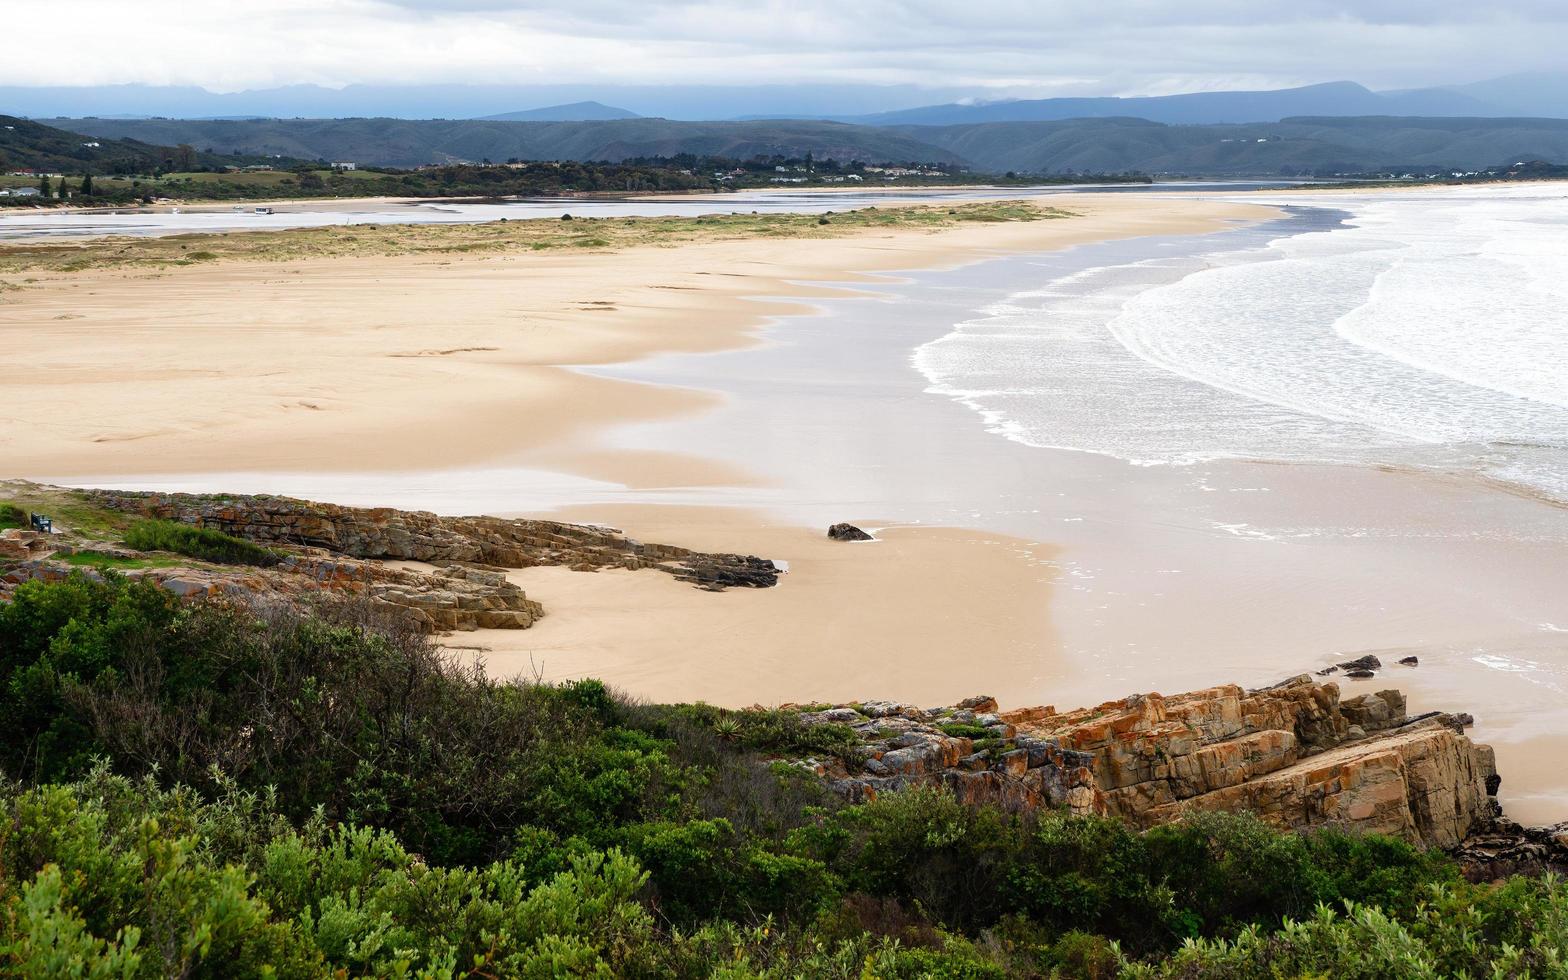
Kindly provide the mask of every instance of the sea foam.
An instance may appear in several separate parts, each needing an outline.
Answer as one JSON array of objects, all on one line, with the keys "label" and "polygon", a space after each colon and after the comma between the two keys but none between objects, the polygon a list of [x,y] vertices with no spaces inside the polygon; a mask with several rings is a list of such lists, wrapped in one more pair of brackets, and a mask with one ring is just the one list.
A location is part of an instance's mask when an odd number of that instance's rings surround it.
[{"label": "sea foam", "polygon": [[1098,452],[1141,463],[1182,463],[1219,457],[1395,464],[1466,469],[1568,500],[1568,196],[1550,188],[1514,187],[1364,196],[1285,198],[1277,203],[1341,210],[1349,215],[1337,226],[1233,246],[1088,269],[1010,296],[915,352],[914,361],[934,390],[975,408],[989,429],[1028,445]]}]

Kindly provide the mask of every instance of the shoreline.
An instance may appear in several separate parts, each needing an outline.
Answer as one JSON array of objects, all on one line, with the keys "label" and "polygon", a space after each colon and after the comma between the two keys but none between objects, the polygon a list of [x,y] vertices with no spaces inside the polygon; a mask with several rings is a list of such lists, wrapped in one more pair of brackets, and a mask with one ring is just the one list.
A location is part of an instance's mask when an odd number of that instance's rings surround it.
[{"label": "shoreline", "polygon": [[[543,449],[580,449],[589,432],[632,420],[675,417],[713,404],[712,396],[586,376],[570,367],[627,363],[661,353],[733,350],[757,343],[756,330],[774,316],[810,310],[810,303],[910,269],[952,268],[1004,254],[1059,249],[1090,241],[1210,230],[1278,214],[1270,207],[1138,195],[1055,196],[1038,201],[1077,212],[1078,217],[928,230],[869,231],[832,239],[747,239],[564,254],[393,256],[276,262],[233,262],[174,269],[89,271],[13,293],[0,308],[0,323],[15,339],[13,407],[0,439],[13,475],[49,481],[83,476],[177,474],[223,471],[321,471],[397,472],[415,458],[422,469],[506,462],[524,466]],[[377,441],[394,432],[412,452]],[[235,312],[260,292],[265,307]],[[95,395],[89,414],[80,396]]]}]

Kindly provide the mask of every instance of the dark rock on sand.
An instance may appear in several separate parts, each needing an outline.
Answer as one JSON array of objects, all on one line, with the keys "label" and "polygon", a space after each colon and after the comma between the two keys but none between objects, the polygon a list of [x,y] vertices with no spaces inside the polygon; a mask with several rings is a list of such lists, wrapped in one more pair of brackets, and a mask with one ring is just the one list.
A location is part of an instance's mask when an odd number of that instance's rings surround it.
[{"label": "dark rock on sand", "polygon": [[1399,664],[1413,667],[1419,665],[1419,658],[1413,655],[1399,659]]},{"label": "dark rock on sand", "polygon": [[1356,668],[1346,670],[1345,676],[1352,678],[1361,679],[1372,678],[1376,676],[1373,670],[1361,668]]},{"label": "dark rock on sand", "polygon": [[833,540],[844,541],[865,541],[874,540],[872,535],[853,525],[846,523],[839,523],[831,526],[828,530],[828,537]]},{"label": "dark rock on sand", "polygon": [[1381,669],[1382,664],[1379,658],[1374,655],[1368,654],[1350,661],[1338,663],[1338,666],[1355,676],[1354,671],[1370,671]]}]

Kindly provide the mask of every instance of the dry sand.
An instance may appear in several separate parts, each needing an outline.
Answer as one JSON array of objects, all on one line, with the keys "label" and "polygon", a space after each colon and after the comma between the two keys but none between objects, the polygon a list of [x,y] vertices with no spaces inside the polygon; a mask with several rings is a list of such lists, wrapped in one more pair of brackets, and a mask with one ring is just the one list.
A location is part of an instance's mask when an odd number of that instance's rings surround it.
[{"label": "dry sand", "polygon": [[[7,294],[0,308],[0,333],[7,349],[5,406],[0,411],[0,455],[7,475],[53,477],[228,471],[402,470],[525,460],[543,450],[553,464],[584,448],[583,433],[609,423],[692,412],[714,403],[706,394],[589,378],[562,366],[623,362],[658,352],[715,350],[747,343],[758,324],[825,290],[800,281],[854,283],[877,271],[958,264],[1010,250],[1041,250],[1106,238],[1205,230],[1274,213],[1265,208],[1153,196],[1099,194],[1043,199],[1080,217],[924,231],[903,229],[829,240],[745,240],[591,253],[352,258],[308,261],[206,264],[157,272],[118,270],[79,273]],[[659,460],[629,460],[624,474],[601,458],[582,462],[596,474],[634,483],[657,480]]]},{"label": "dry sand", "polygon": [[876,542],[836,542],[815,531],[780,525],[766,515],[736,509],[633,505],[620,507],[572,508],[554,515],[565,519],[613,523],[640,539],[683,543],[701,549],[738,550],[784,560],[790,569],[775,589],[706,592],[659,573],[615,571],[585,574],[562,568],[525,569],[508,576],[547,608],[546,618],[527,631],[488,630],[451,637],[452,645],[483,647],[488,670],[496,676],[600,677],[638,696],[654,700],[704,700],[724,704],[888,697],[938,705],[978,692],[1016,700],[1044,674],[1061,672],[1049,615],[1052,548],[1000,535],[959,529],[897,527],[878,529]]}]

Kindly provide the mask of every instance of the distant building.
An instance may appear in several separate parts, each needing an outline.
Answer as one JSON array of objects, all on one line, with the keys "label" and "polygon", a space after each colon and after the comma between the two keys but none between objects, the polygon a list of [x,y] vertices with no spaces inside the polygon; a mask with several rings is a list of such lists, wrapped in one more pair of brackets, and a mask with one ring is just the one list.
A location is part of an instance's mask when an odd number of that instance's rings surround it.
[{"label": "distant building", "polygon": [[330,165],[333,170],[346,171],[353,171],[358,168],[354,162],[335,162]]},{"label": "distant building", "polygon": [[0,196],[17,197],[26,197],[37,196],[41,193],[38,187],[16,187],[14,188],[0,189]]}]

